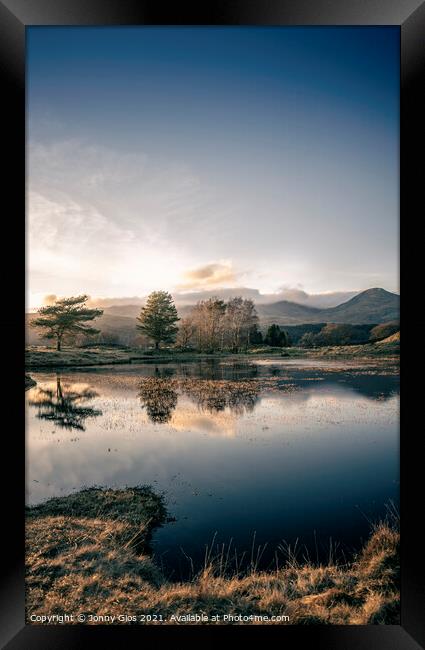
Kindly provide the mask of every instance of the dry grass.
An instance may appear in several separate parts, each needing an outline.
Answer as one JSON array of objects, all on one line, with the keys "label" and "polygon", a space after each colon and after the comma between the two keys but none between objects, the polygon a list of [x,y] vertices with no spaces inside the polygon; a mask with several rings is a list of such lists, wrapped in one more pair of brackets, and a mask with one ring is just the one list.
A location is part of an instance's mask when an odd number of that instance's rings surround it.
[{"label": "dry grass", "polygon": [[26,368],[47,368],[66,367],[87,366],[117,364],[130,362],[130,356],[127,350],[111,348],[92,348],[88,349],[78,348],[65,348],[60,351],[58,351],[53,348],[38,346],[28,346],[25,351],[25,364]]},{"label": "dry grass", "polygon": [[224,351],[212,354],[182,351],[177,349],[165,349],[157,351],[142,351],[136,348],[109,348],[105,346],[89,348],[79,348],[65,347],[59,352],[50,347],[40,346],[27,346],[25,353],[25,364],[27,369],[37,369],[111,365],[115,364],[138,363],[146,361],[174,361],[187,362],[208,359],[232,359],[236,361],[255,358],[274,359],[282,357],[298,358],[335,357],[358,358],[389,358],[397,360],[399,353],[399,337],[394,336],[375,343],[369,343],[358,345],[322,347],[318,348],[301,348],[296,346],[289,348],[275,348],[267,346],[261,346],[236,354]]},{"label": "dry grass", "polygon": [[399,331],[383,339],[376,342],[377,345],[382,345],[395,344],[400,343],[400,333]]},{"label": "dry grass", "polygon": [[71,494],[65,497],[57,497],[50,499],[46,502],[26,509],[27,524],[31,527],[32,522],[40,523],[40,529],[43,529],[43,520],[61,518],[68,532],[72,526],[68,522],[85,523],[97,521],[99,530],[103,521],[109,534],[113,531],[114,542],[126,546],[131,546],[135,552],[140,550],[149,551],[149,544],[153,528],[161,525],[166,519],[166,512],[163,496],[156,494],[148,485],[118,490],[95,487],[87,488]]},{"label": "dry grass", "polygon": [[307,356],[318,357],[322,356],[333,357],[360,358],[369,359],[377,359],[381,358],[393,362],[398,362],[400,353],[400,340],[399,333],[380,341],[356,345],[326,346],[307,350],[310,354]]},{"label": "dry grass", "polygon": [[[301,564],[290,553],[281,567],[272,572],[259,572],[254,565],[243,574],[229,574],[222,557],[213,558],[207,554],[204,570],[190,581],[182,583],[169,583],[151,559],[148,544],[150,530],[164,518],[162,499],[157,500],[158,514],[152,517],[156,496],[146,488],[131,490],[119,491],[85,490],[82,499],[83,507],[78,508],[79,492],[71,497],[69,513],[65,514],[67,498],[52,500],[40,507],[29,509],[27,521],[27,616],[71,613],[102,616],[161,614],[168,624],[176,623],[171,618],[190,614],[260,616],[289,616],[288,624],[394,624],[399,622],[399,532],[392,524],[382,523],[375,527],[368,542],[350,564],[341,565],[331,562],[327,565]],[[131,503],[130,515],[125,507]]]}]

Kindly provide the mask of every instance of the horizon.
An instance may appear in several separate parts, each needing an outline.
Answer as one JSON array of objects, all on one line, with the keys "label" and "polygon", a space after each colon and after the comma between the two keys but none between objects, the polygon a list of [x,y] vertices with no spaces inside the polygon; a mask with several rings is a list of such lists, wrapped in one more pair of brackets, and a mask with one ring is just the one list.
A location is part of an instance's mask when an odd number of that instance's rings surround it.
[{"label": "horizon", "polygon": [[258,291],[260,297],[304,292],[308,296],[357,293],[376,286],[398,294],[398,224],[399,45],[397,28],[203,28],[201,36],[198,28],[86,28],[29,27],[28,32],[28,301],[29,309],[41,306],[46,295],[92,295],[94,300],[141,296],[163,288],[174,295],[231,290]]},{"label": "horizon", "polygon": [[[372,287],[359,291],[337,292],[325,292],[314,294],[310,294],[298,289],[289,289],[273,294],[262,294],[255,289],[247,287],[237,287],[233,288],[215,289],[184,293],[170,292],[174,302],[178,308],[195,305],[199,301],[217,297],[225,300],[240,296],[244,298],[251,298],[255,305],[261,306],[278,302],[287,302],[319,309],[326,309],[338,306],[365,292],[375,290],[388,291],[381,287]],[[103,296],[88,296],[88,304],[105,309],[112,307],[121,307],[138,305],[142,306],[149,295],[143,296],[121,296],[117,297]],[[35,312],[41,307],[53,304],[57,300],[67,297],[54,294],[45,294],[40,304],[35,306],[27,305],[26,309],[29,313]],[[399,291],[395,292],[387,292],[400,296]]]}]

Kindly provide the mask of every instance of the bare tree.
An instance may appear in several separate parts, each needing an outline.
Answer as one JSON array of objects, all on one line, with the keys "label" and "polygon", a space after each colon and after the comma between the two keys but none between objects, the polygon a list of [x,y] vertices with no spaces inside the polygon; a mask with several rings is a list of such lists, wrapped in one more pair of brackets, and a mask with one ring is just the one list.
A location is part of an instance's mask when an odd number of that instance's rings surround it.
[{"label": "bare tree", "polygon": [[258,321],[259,321],[254,302],[250,299],[245,299],[242,306],[243,318],[243,333],[245,346],[246,350],[249,346],[251,341],[251,334],[257,330]]},{"label": "bare tree", "polygon": [[224,323],[224,319],[226,308],[224,301],[214,297],[207,300],[198,302],[192,312],[192,318],[195,328],[195,338],[198,349],[211,352],[221,348],[223,340]]},{"label": "bare tree", "polygon": [[182,323],[180,331],[180,345],[187,341],[188,337],[193,340],[197,350],[211,351],[229,349],[237,353],[244,346],[246,350],[250,343],[251,334],[256,331],[258,320],[257,313],[253,301],[240,297],[231,298],[227,304],[215,297],[197,303],[188,317]]},{"label": "bare tree", "polygon": [[226,323],[230,346],[233,352],[238,352],[240,347],[243,330],[244,320],[243,299],[240,297],[234,297],[227,303],[226,310]]},{"label": "bare tree", "polygon": [[177,332],[176,345],[183,349],[188,348],[192,341],[196,331],[196,327],[193,319],[190,315],[186,317],[181,319],[178,334]]},{"label": "bare tree", "polygon": [[226,313],[226,320],[227,330],[230,348],[237,353],[243,345],[247,349],[250,343],[250,337],[251,333],[255,328],[258,322],[258,318],[254,304],[251,299],[243,299],[240,297],[235,297],[227,302]]}]

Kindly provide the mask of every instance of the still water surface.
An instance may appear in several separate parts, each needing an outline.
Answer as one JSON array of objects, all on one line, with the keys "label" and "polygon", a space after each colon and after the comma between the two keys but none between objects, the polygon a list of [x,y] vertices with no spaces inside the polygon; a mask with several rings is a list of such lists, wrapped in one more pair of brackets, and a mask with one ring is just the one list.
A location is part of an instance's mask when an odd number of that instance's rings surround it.
[{"label": "still water surface", "polygon": [[260,564],[264,568],[275,563],[275,549],[284,540],[294,545],[297,538],[313,557],[326,558],[332,538],[346,554],[359,545],[370,529],[369,521],[381,517],[391,499],[397,505],[399,492],[399,381],[396,369],[333,361],[261,361],[253,363],[209,362],[115,366],[57,373],[31,373],[38,385],[27,392],[27,502],[34,503],[92,485],[118,487],[149,484],[165,495],[170,516],[176,519],[156,531],[152,542],[155,555],[167,572],[178,578],[187,576],[190,556],[196,567],[202,562],[206,545],[230,544],[239,551],[251,552],[254,535],[256,547],[265,544]]}]

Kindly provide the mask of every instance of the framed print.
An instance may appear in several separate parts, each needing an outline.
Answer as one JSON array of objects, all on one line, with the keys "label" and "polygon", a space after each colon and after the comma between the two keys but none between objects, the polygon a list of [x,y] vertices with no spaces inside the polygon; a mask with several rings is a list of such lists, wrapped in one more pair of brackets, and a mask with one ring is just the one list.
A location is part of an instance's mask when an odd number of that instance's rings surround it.
[{"label": "framed print", "polygon": [[[424,587],[420,525],[421,468],[420,385],[410,370],[420,351],[421,319],[406,313],[421,304],[420,166],[425,7],[419,2],[329,2],[215,3],[193,12],[184,6],[160,10],[151,3],[7,2],[0,4],[7,174],[3,236],[9,255],[3,276],[8,298],[2,325],[10,406],[5,405],[4,460],[14,471],[5,491],[5,550],[2,583],[2,648],[85,648],[91,643],[168,643],[242,641],[248,635],[290,644],[309,643],[321,648],[425,648]],[[403,376],[406,387],[400,404],[400,297],[403,293]],[[400,272],[403,249],[413,268],[407,280]],[[25,344],[24,369],[16,353]],[[21,385],[25,370],[25,404]]]}]

